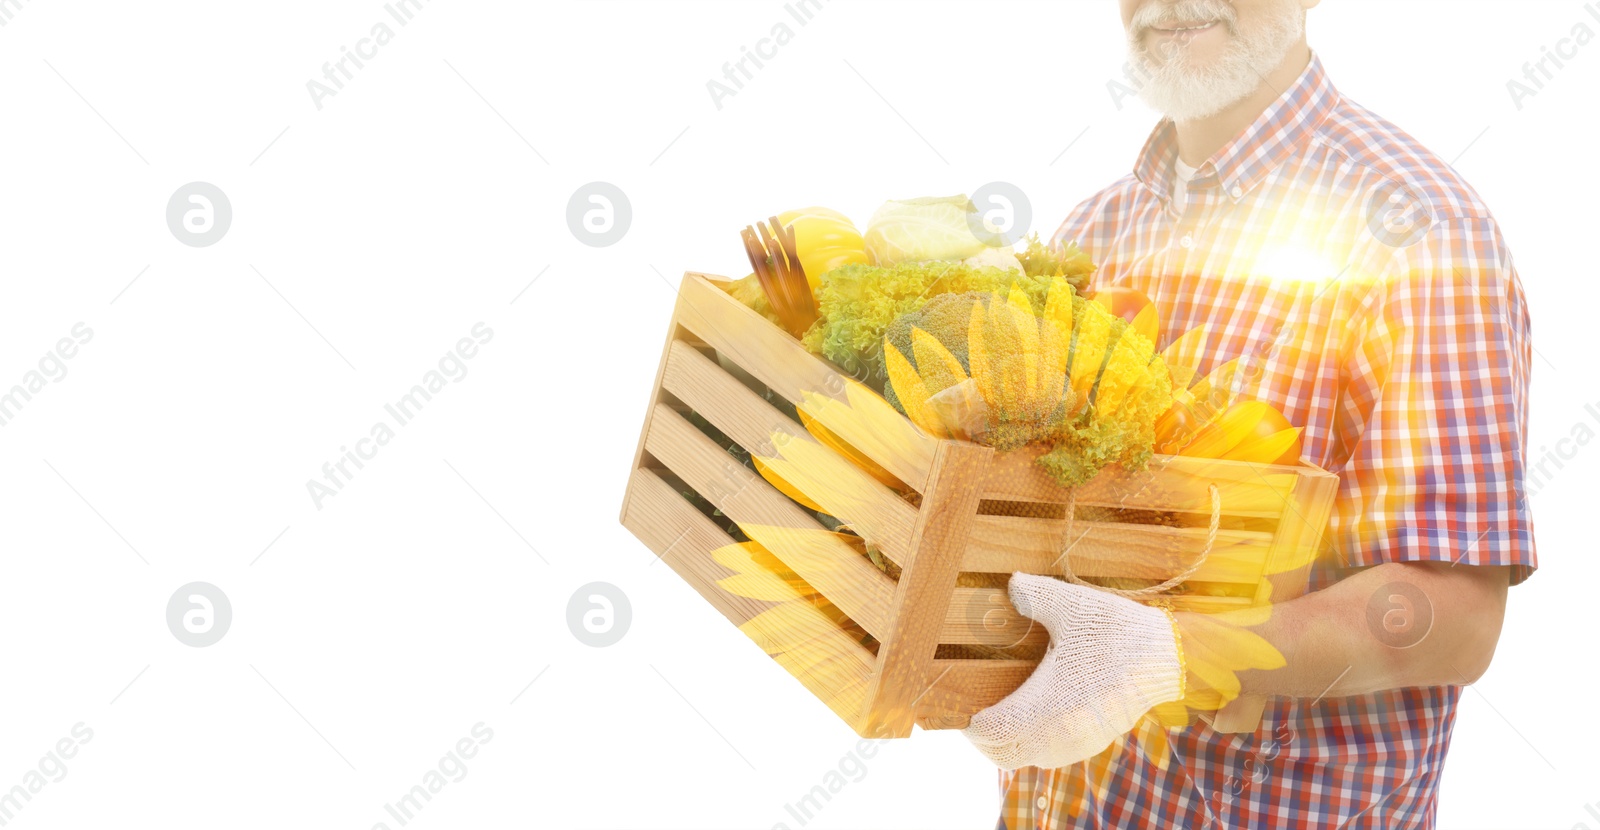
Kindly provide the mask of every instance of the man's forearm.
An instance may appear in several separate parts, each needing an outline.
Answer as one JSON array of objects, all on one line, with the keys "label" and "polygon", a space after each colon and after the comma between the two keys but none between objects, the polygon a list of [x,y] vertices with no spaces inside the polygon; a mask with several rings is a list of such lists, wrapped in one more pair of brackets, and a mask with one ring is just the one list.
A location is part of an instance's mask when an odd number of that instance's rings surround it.
[{"label": "man's forearm", "polygon": [[[1283,653],[1287,666],[1277,669],[1240,672],[1241,693],[1305,697],[1335,697],[1417,686],[1462,685],[1474,682],[1486,670],[1500,632],[1509,577],[1508,568],[1437,563],[1390,563],[1371,567],[1324,589],[1274,606],[1269,620],[1251,628]],[[1383,613],[1369,620],[1369,609],[1375,598]]]}]

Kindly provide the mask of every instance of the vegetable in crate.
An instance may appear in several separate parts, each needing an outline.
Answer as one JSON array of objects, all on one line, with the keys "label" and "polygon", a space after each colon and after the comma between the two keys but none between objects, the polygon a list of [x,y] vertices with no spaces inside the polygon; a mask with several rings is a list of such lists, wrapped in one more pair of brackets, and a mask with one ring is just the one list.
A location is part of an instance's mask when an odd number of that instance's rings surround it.
[{"label": "vegetable in crate", "polygon": [[885,395],[918,425],[935,434],[977,441],[1006,450],[1049,436],[1073,406],[1070,392],[1063,396],[1068,341],[1054,324],[1037,319],[1023,294],[1014,289],[1006,294],[977,292],[939,295],[915,312],[896,318],[887,335],[884,354],[889,383]]},{"label": "vegetable in crate", "polygon": [[901,263],[890,267],[852,265],[834,270],[824,278],[819,296],[819,320],[801,340],[810,351],[830,359],[851,375],[877,389],[883,389],[886,378],[882,369],[882,340],[891,323],[899,315],[914,311],[940,293],[1003,290],[1016,283],[1031,300],[1042,304],[1049,285],[1048,279],[1030,277],[1018,271],[948,262]]},{"label": "vegetable in crate", "polygon": [[[1174,339],[1158,356],[1167,365],[1174,395],[1170,409],[1155,422],[1155,451],[1159,453],[1260,463],[1298,465],[1302,448],[1302,428],[1292,426],[1284,415],[1268,403],[1251,400],[1234,400],[1239,362],[1238,358],[1218,365],[1207,377],[1194,382],[1208,336],[1208,327],[1201,325]],[[1127,287],[1108,287],[1094,293],[1089,299],[1125,320],[1140,333],[1153,341],[1159,337],[1159,322],[1155,306],[1143,293]]]},{"label": "vegetable in crate", "polygon": [[[897,319],[885,341],[883,352],[892,400],[914,422],[934,435],[967,438],[1004,450],[1038,442],[1050,447],[1038,462],[1065,487],[1084,483],[1110,462],[1137,470],[1147,463],[1153,451],[1155,420],[1171,406],[1171,385],[1162,362],[1154,359],[1154,345],[1100,305],[1082,299],[1064,278],[1051,278],[1042,302],[1035,303],[1020,286],[989,294],[935,298],[923,308]],[[964,327],[958,305],[969,303]]]},{"label": "vegetable in crate", "polygon": [[966,195],[945,197],[926,197],[885,202],[873,213],[863,237],[870,263],[884,267],[903,262],[934,261],[958,261],[979,255],[992,247],[973,230],[986,227],[976,207]]},{"label": "vegetable in crate", "polygon": [[[800,265],[814,296],[819,286],[822,275],[843,265],[867,263],[867,256],[861,235],[848,217],[837,211],[822,207],[813,206],[779,213],[776,217],[780,226],[793,228]],[[780,326],[782,322],[760,284],[757,274],[753,273],[728,285],[728,290],[734,297]]]},{"label": "vegetable in crate", "polygon": [[822,276],[836,268],[852,264],[861,264],[867,261],[862,237],[850,219],[838,211],[816,206],[779,214],[777,218],[783,225],[792,225],[795,231],[801,263],[814,294],[820,286]]},{"label": "vegetable in crate", "polygon": [[886,384],[881,348],[882,335],[896,316],[913,311],[938,294],[970,291],[993,292],[1017,283],[1035,304],[1042,305],[1051,278],[1061,278],[1081,293],[1095,265],[1074,243],[1050,248],[1033,233],[1020,257],[1008,246],[991,246],[977,230],[993,230],[966,195],[885,202],[873,215],[863,236],[867,257],[874,267],[845,267],[824,275],[818,296],[819,322],[802,339],[809,349],[839,364],[843,369],[879,390]]},{"label": "vegetable in crate", "polygon": [[[903,356],[914,354],[912,330],[920,330],[931,335],[949,350],[963,371],[970,373],[966,340],[974,302],[986,302],[990,294],[978,291],[937,294],[916,310],[900,315],[893,320],[886,333],[887,342],[884,353],[886,359],[891,345]],[[894,387],[891,383],[883,390],[888,401],[903,412],[904,408],[898,401]]]},{"label": "vegetable in crate", "polygon": [[1065,279],[1080,295],[1086,291],[1089,278],[1096,268],[1087,254],[1071,242],[1055,247],[1046,245],[1035,231],[1024,240],[1025,246],[1023,252],[1017,255],[1023,272],[1030,277],[1059,277]]}]

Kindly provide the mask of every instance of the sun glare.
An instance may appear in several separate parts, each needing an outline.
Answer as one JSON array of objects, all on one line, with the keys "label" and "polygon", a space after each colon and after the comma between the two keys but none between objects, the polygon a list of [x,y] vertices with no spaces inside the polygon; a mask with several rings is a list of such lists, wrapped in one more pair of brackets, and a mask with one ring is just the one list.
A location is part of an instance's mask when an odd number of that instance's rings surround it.
[{"label": "sun glare", "polygon": [[1336,279],[1341,269],[1307,247],[1299,245],[1286,245],[1281,247],[1265,249],[1258,257],[1252,270],[1252,276],[1259,279],[1268,279],[1279,281],[1323,283]]}]

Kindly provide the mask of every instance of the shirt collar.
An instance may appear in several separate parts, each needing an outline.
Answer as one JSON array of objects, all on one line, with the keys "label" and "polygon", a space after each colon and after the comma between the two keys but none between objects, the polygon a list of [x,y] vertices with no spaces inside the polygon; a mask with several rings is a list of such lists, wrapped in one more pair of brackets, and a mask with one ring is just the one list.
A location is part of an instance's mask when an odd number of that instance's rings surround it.
[{"label": "shirt collar", "polygon": [[[1327,76],[1314,51],[1305,70],[1253,123],[1201,165],[1190,187],[1203,186],[1214,173],[1224,194],[1237,202],[1291,154],[1306,143],[1340,101],[1340,95]],[[1154,129],[1140,153],[1134,169],[1134,176],[1165,203],[1173,194],[1173,161],[1177,155],[1176,127],[1170,118],[1164,118]]]}]

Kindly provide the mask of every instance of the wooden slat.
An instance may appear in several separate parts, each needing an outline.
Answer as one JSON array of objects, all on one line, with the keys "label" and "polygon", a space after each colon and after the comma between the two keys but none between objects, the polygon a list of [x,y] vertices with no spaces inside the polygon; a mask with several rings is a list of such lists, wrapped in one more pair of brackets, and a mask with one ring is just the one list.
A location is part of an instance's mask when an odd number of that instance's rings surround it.
[{"label": "wooden slat", "polygon": [[994,450],[965,442],[946,441],[939,443],[928,478],[928,486],[912,537],[913,556],[909,558],[897,582],[886,635],[879,638],[878,667],[868,688],[863,719],[864,734],[909,736],[915,719],[914,704],[933,680],[933,662],[955,586],[961,559],[978,506],[978,491],[971,483],[983,474]]},{"label": "wooden slat", "polygon": [[895,590],[894,582],[850,545],[827,532],[809,514],[754,473],[732,459],[723,449],[665,404],[657,404],[646,445],[650,453],[737,523],[816,531],[815,542],[772,553],[881,642]]},{"label": "wooden slat", "polygon": [[862,536],[870,540],[903,568],[909,566],[911,532],[918,510],[848,460],[813,439],[805,430],[696,349],[680,341],[671,343],[663,382],[665,388],[746,449],[765,457],[787,452],[775,446],[774,434],[786,435],[789,444],[800,443],[815,451],[806,455],[817,463],[807,470],[826,487],[808,489],[795,481],[790,482]]},{"label": "wooden slat", "polygon": [[[1224,516],[1277,519],[1290,503],[1295,482],[1306,468],[1271,465],[1253,465],[1242,462],[1156,454],[1145,471],[1130,472],[1112,464],[1077,489],[1077,503],[1085,505],[1210,513],[1211,505],[1207,484],[1215,482],[1222,486]],[[998,454],[984,486],[984,499],[1065,503],[1067,491],[1034,461],[1044,450],[1037,447],[1027,447]]]},{"label": "wooden slat", "polygon": [[[1177,528],[1138,524],[1076,521],[1069,565],[1079,577],[1125,577],[1164,580],[1185,569],[1204,552],[1208,528]],[[1059,574],[1065,520],[980,515],[975,518],[972,535],[962,559],[962,570],[967,572]],[[1254,583],[1259,579],[1272,541],[1272,533],[1219,529],[1215,542],[1192,581]]]},{"label": "wooden slat", "polygon": [[[1039,661],[1032,660],[973,659],[936,659],[933,665],[933,679],[914,704],[916,723],[924,729],[958,729],[966,727],[971,715],[1000,701],[1021,685],[1033,672]],[[1181,602],[1189,598],[1178,597],[1174,603],[1175,610],[1221,610],[1190,607],[1200,604]],[[1246,605],[1249,599],[1240,598]]]},{"label": "wooden slat", "polygon": [[716,585],[716,580],[732,575],[709,558],[709,552],[725,545],[734,544],[734,540],[697,510],[668,483],[650,469],[634,470],[628,485],[630,493],[628,512],[623,515],[623,525],[653,552],[676,571],[705,599],[735,625],[741,625],[770,607],[770,603],[733,594]]},{"label": "wooden slat", "polygon": [[[1033,620],[1018,613],[1010,603],[1005,588],[958,588],[954,589],[939,637],[940,644],[984,645],[1002,648],[1019,645],[1041,645],[1048,642],[1048,632]],[[1253,602],[1250,597],[1214,596],[1199,594],[1174,594],[1167,597],[1174,610],[1213,613],[1247,607]]]},{"label": "wooden slat", "polygon": [[[808,391],[841,400],[845,389],[844,375],[827,363],[807,351],[799,342],[741,303],[711,281],[711,277],[686,272],[679,293],[682,302],[676,320],[787,400],[798,404]],[[902,418],[829,424],[842,439],[861,450],[875,445],[883,438],[872,436],[872,430],[894,430],[891,443],[905,451],[892,457],[873,457],[879,464],[915,490],[923,492],[937,441]]]},{"label": "wooden slat", "polygon": [[[636,470],[644,467],[645,440],[649,430],[651,416],[660,400],[663,377],[665,373],[671,343],[675,340],[679,332],[678,318],[682,313],[684,303],[680,297],[675,306],[672,318],[669,322],[654,382],[652,386],[643,424],[638,437],[632,469]],[[629,510],[629,500],[634,492],[630,486],[625,492],[621,512],[621,516],[626,516]]]},{"label": "wooden slat", "polygon": [[915,705],[917,724],[925,729],[958,729],[967,727],[971,715],[1000,701],[1021,685],[1034,671],[1038,661],[1026,660],[975,660],[941,659],[934,661],[933,672],[934,679]]},{"label": "wooden slat", "polygon": [[[769,638],[773,633],[751,630],[750,625],[760,625],[759,614],[779,603],[743,597],[721,588],[716,581],[732,574],[715,562],[710,553],[721,546],[734,544],[734,540],[692,506],[667,483],[650,470],[637,469],[630,480],[628,507],[621,522],[726,618],[759,643],[758,637]],[[817,610],[818,626],[807,644],[807,652],[818,655],[816,669],[795,671],[794,660],[778,661],[812,693],[849,724],[861,710],[865,692],[875,665],[875,656],[843,630],[834,628],[832,621]],[[810,603],[797,594],[790,601],[811,609]]]},{"label": "wooden slat", "polygon": [[939,640],[941,644],[985,645],[1000,648],[1022,645],[1041,645],[1049,642],[1049,632],[1039,623],[1018,613],[1010,602],[1006,588],[958,588],[954,590],[946,613]]}]

